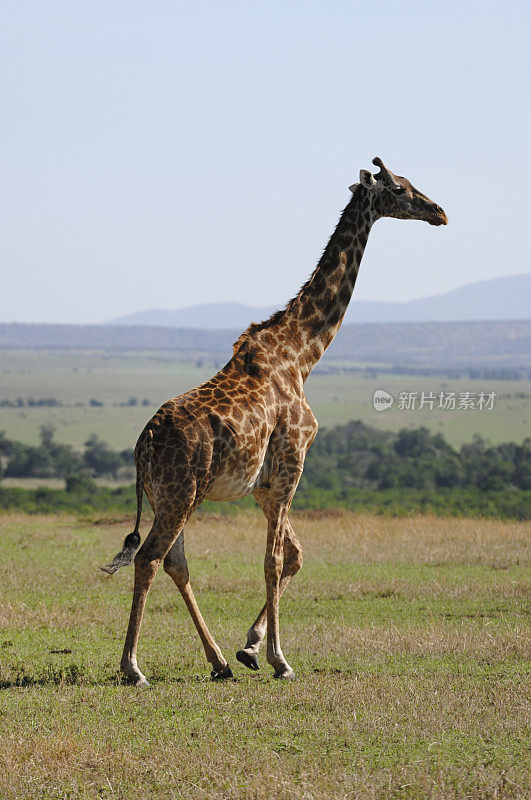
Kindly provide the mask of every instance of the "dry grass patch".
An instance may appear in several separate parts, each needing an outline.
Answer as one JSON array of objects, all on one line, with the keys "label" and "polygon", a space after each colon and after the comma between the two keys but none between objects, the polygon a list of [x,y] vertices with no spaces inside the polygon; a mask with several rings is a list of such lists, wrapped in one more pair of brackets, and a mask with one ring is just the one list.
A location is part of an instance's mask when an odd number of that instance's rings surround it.
[{"label": "dry grass patch", "polygon": [[0,520],[0,750],[4,767],[0,775],[0,797],[12,800],[134,800],[142,798],[230,800],[385,798],[525,798],[529,789],[526,759],[528,717],[529,617],[528,531],[523,524],[429,518],[393,519],[352,515],[292,515],[305,551],[305,566],[286,594],[281,607],[282,646],[300,677],[292,686],[273,681],[264,657],[260,674],[246,673],[233,656],[262,601],[265,527],[261,514],[246,513],[233,518],[210,515],[193,517],[186,534],[192,581],[205,617],[236,673],[237,682],[211,684],[198,638],[175,587],[161,571],[150,594],[140,647],[140,663],[154,687],[144,694],[120,684],[117,669],[131,598],[132,570],[123,570],[112,579],[97,570],[120,546],[131,520],[90,525],[74,518],[7,515]]}]

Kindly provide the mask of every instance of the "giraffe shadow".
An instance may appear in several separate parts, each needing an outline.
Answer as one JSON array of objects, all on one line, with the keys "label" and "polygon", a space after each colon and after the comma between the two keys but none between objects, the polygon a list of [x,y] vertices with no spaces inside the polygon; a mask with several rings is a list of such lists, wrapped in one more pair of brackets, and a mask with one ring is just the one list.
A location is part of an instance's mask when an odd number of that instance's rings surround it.
[{"label": "giraffe shadow", "polygon": [[[19,673],[11,678],[0,678],[0,691],[12,689],[28,689],[36,687],[60,688],[67,687],[123,687],[134,688],[134,683],[119,673],[109,674],[99,679],[86,676],[67,669],[68,670],[48,670],[39,674]],[[238,682],[238,678],[234,677],[229,680],[220,681],[211,679],[210,675],[192,675],[185,677],[180,676],[172,677],[157,675],[149,678],[150,688],[162,686],[189,685],[203,683],[218,685]]]}]

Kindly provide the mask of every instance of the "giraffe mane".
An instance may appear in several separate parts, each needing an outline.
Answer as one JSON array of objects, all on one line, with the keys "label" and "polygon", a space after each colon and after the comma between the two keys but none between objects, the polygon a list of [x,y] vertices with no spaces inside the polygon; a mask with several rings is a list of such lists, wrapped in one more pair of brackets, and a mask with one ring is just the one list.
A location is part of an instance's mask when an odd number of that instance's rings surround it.
[{"label": "giraffe mane", "polygon": [[258,323],[252,323],[247,327],[233,344],[234,355],[236,354],[242,345],[250,339],[254,334],[267,329],[282,321],[284,317],[292,308],[295,303],[299,300],[302,293],[308,288],[312,281],[317,270],[317,267],[307,281],[301,287],[296,296],[289,300],[286,307],[275,312],[268,318]]},{"label": "giraffe mane", "polygon": [[242,346],[257,333],[261,331],[269,328],[280,322],[289,311],[304,289],[310,284],[312,275],[310,278],[301,288],[298,294],[288,302],[285,308],[275,312],[268,318],[259,323],[252,323],[247,327],[233,344],[233,355],[235,355]]}]

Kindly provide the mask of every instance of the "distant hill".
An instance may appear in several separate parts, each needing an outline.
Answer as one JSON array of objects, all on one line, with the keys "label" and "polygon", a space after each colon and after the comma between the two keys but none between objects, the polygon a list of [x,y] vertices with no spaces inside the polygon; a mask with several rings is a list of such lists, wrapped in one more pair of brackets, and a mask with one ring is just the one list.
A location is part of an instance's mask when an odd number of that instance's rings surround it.
[{"label": "distant hill", "polygon": [[204,329],[220,329],[227,328],[244,330],[253,321],[262,321],[279,309],[275,306],[259,307],[252,307],[241,303],[222,302],[210,304],[198,305],[176,310],[147,310],[134,313],[111,320],[108,324],[113,325],[134,325]]},{"label": "distant hill", "polygon": [[[422,323],[369,323],[344,325],[320,365],[338,361],[379,364],[415,365],[429,368],[450,366],[499,368],[512,367],[531,369],[531,321],[516,320],[512,321]],[[0,349],[84,349],[130,351],[171,351],[179,353],[186,359],[208,357],[221,364],[232,356],[232,344],[241,332],[242,325],[235,329],[206,329],[135,326],[121,326],[45,325],[12,323],[0,325]]]},{"label": "distant hill", "polygon": [[[346,323],[375,322],[414,322],[447,321],[502,320],[529,319],[531,302],[531,273],[472,283],[446,293],[401,303],[357,300],[354,296],[345,318]],[[200,305],[174,310],[147,310],[127,315],[111,320],[109,324],[118,325],[136,325],[193,328],[244,328],[252,321],[258,322],[268,317],[281,306],[252,307],[243,304],[228,302]]]}]

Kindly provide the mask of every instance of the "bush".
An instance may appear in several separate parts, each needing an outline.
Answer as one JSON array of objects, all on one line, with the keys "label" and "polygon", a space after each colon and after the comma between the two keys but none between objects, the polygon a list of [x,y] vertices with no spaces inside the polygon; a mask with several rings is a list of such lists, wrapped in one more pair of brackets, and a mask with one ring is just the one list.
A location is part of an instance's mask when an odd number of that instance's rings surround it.
[{"label": "bush", "polygon": [[112,451],[107,445],[94,434],[85,442],[84,462],[92,471],[96,475],[109,475],[116,477],[117,471],[123,462],[120,454]]},{"label": "bush", "polygon": [[76,473],[67,476],[65,482],[66,493],[87,496],[92,496],[96,495],[98,488],[96,483],[85,475]]}]

